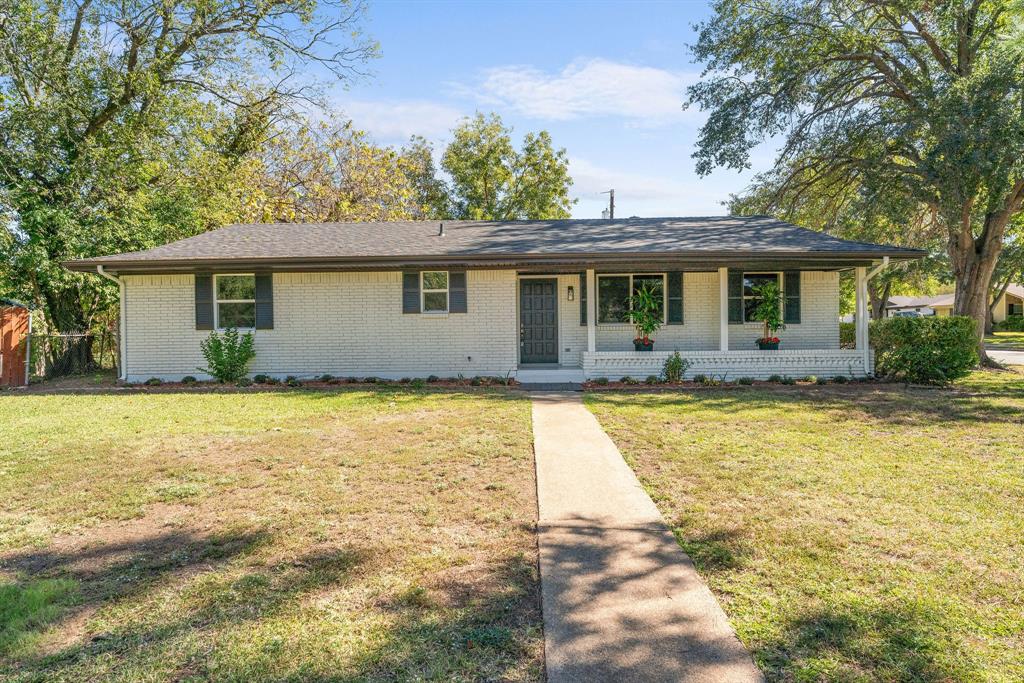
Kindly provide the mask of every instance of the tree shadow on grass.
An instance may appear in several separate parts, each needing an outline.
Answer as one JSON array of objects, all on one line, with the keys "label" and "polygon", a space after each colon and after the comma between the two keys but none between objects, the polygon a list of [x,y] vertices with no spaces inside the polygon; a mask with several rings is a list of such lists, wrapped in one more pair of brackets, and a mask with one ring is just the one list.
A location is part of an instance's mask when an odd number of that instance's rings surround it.
[{"label": "tree shadow on grass", "polygon": [[838,602],[822,609],[804,611],[789,619],[775,637],[757,646],[754,654],[769,680],[818,680],[837,681],[872,680],[914,683],[942,683],[967,679],[978,670],[969,653],[961,648],[954,652],[955,642],[949,638],[945,625],[946,617],[941,612],[906,602],[872,603],[865,601]]},{"label": "tree shadow on grass", "polygon": [[[109,544],[76,552],[32,551],[4,558],[3,568],[24,577],[6,588],[20,606],[41,604],[27,619],[8,618],[0,627],[19,629],[18,640],[26,641],[44,628],[69,629],[76,618],[112,606],[102,621],[104,631],[66,640],[43,652],[11,643],[7,651],[0,651],[0,677],[15,674],[38,678],[87,679],[95,677],[94,665],[111,675],[177,669],[176,678],[257,680],[262,679],[390,681],[417,678],[503,680],[532,667],[540,677],[538,580],[533,560],[516,556],[488,569],[488,582],[454,580],[429,592],[444,597],[439,607],[432,597],[422,601],[404,596],[369,608],[388,624],[379,637],[339,670],[336,660],[321,655],[332,643],[310,649],[309,636],[294,647],[305,654],[280,663],[264,637],[276,627],[261,628],[287,609],[292,620],[312,598],[357,583],[356,589],[395,569],[371,548],[325,547],[291,559],[245,565],[242,572],[221,570],[268,539],[264,534],[230,534],[208,539],[187,533],[171,533],[130,543]],[[170,586],[175,607],[155,606],[144,597]],[[320,638],[322,624],[309,626],[313,638]],[[138,606],[139,614],[125,613],[120,606]],[[278,647],[290,648],[287,635]]]},{"label": "tree shadow on grass", "polygon": [[19,578],[0,586],[0,658],[6,655],[50,626],[60,626],[103,605],[133,597],[148,590],[165,576],[224,564],[233,558],[247,553],[269,538],[267,534],[259,532],[244,532],[202,535],[184,531],[176,531],[119,542],[99,543],[91,547],[63,551],[44,549],[10,553],[0,558],[0,569]]},{"label": "tree shadow on grass", "polygon": [[[979,392],[933,388],[904,387],[900,385],[865,384],[839,387],[802,387],[705,389],[697,391],[630,395],[628,405],[641,408],[688,407],[719,411],[724,414],[780,408],[811,413],[827,410],[847,415],[852,419],[864,414],[878,422],[904,425],[937,424],[953,422],[1024,424],[1024,392]],[[609,392],[592,392],[586,399],[592,404],[620,407],[624,405],[621,397]]]}]

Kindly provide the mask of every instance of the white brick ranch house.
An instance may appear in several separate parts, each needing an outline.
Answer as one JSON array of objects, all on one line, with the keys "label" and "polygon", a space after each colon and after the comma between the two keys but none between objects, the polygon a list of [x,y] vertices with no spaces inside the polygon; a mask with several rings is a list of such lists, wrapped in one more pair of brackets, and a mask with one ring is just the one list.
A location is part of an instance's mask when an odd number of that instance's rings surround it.
[{"label": "white brick ranch house", "polygon": [[[233,327],[253,331],[256,353],[252,374],[402,377],[512,375],[525,382],[568,382],[597,377],[645,376],[660,373],[666,356],[677,350],[692,362],[691,372],[739,377],[866,375],[873,369],[866,341],[867,280],[890,260],[923,257],[919,250],[847,241],[763,216],[608,220],[480,221],[234,225],[148,250],[67,262],[68,269],[110,276],[121,285],[121,378],[132,382],[154,377],[175,381],[205,365],[199,344],[212,330]],[[655,335],[654,352],[633,351],[633,328],[622,319],[631,293],[645,283],[660,294],[664,325]],[[755,303],[752,287],[773,280],[783,289],[785,326],[779,351],[761,351],[754,346],[763,326],[749,317]],[[857,275],[857,349],[839,348],[839,272],[851,270]]]}]

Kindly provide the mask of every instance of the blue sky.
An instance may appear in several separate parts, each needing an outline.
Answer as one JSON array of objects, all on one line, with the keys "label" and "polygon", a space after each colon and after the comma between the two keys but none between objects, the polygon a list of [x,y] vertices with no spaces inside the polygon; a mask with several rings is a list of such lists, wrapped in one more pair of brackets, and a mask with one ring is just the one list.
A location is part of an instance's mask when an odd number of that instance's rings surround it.
[{"label": "blue sky", "polygon": [[[692,25],[708,16],[708,4],[700,2],[479,2],[374,0],[371,4],[365,30],[380,43],[382,56],[371,64],[372,77],[329,95],[336,107],[381,143],[400,143],[416,132],[442,146],[459,119],[476,111],[495,111],[514,128],[517,140],[527,131],[550,130],[556,145],[567,149],[577,202],[573,214],[578,217],[598,217],[608,198],[599,192],[615,187],[617,216],[713,215],[726,213],[720,202],[746,186],[753,173],[719,170],[707,179],[696,176],[691,156],[703,114],[696,110],[682,110],[686,86],[698,78],[701,66],[692,63],[687,45],[695,40]],[[754,158],[754,172],[770,166],[770,150]]]}]

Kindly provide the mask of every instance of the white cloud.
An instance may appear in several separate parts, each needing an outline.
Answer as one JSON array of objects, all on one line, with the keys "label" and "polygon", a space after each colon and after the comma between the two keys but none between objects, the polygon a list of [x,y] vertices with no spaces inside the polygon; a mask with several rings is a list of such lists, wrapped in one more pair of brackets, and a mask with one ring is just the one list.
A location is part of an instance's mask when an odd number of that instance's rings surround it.
[{"label": "white cloud", "polygon": [[446,135],[465,114],[459,110],[443,104],[422,100],[351,100],[338,102],[337,106],[346,116],[352,120],[356,128],[368,131],[376,137],[384,139],[406,139],[413,135],[421,135],[428,138],[436,138]]},{"label": "white cloud", "polygon": [[682,120],[688,114],[681,108],[686,96],[684,88],[696,80],[697,74],[619,63],[603,59],[576,60],[557,73],[548,73],[529,66],[504,66],[485,69],[478,84],[453,86],[459,95],[474,97],[480,104],[512,110],[527,117],[548,120],[566,120],[604,116],[625,118],[638,125],[661,125]]}]

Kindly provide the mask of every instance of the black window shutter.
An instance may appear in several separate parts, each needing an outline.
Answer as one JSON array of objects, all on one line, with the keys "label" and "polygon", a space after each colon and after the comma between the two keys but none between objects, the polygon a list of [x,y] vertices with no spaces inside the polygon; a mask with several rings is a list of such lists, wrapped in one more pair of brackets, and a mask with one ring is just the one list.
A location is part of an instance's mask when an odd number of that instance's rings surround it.
[{"label": "black window shutter", "polygon": [[449,271],[449,313],[467,313],[467,280],[465,271]]},{"label": "black window shutter", "polygon": [[579,274],[580,280],[579,284],[580,298],[580,326],[587,326],[587,273],[584,271]]},{"label": "black window shutter", "polygon": [[728,320],[729,324],[743,324],[743,271],[738,269],[729,269],[728,274]]},{"label": "black window shutter", "polygon": [[801,271],[785,271],[784,276],[784,324],[800,324],[801,320]]},{"label": "black window shutter", "polygon": [[668,284],[667,291],[668,299],[668,311],[667,320],[668,324],[683,324],[684,320],[683,301],[683,272],[667,272]]},{"label": "black window shutter", "polygon": [[273,296],[273,277],[271,273],[255,274],[255,325],[256,329],[273,329],[274,325]]},{"label": "black window shutter", "polygon": [[419,272],[403,272],[402,310],[403,314],[420,313],[420,277]]},{"label": "black window shutter", "polygon": [[197,330],[212,330],[214,326],[213,301],[213,277],[209,274],[196,274],[195,279],[195,324]]}]

